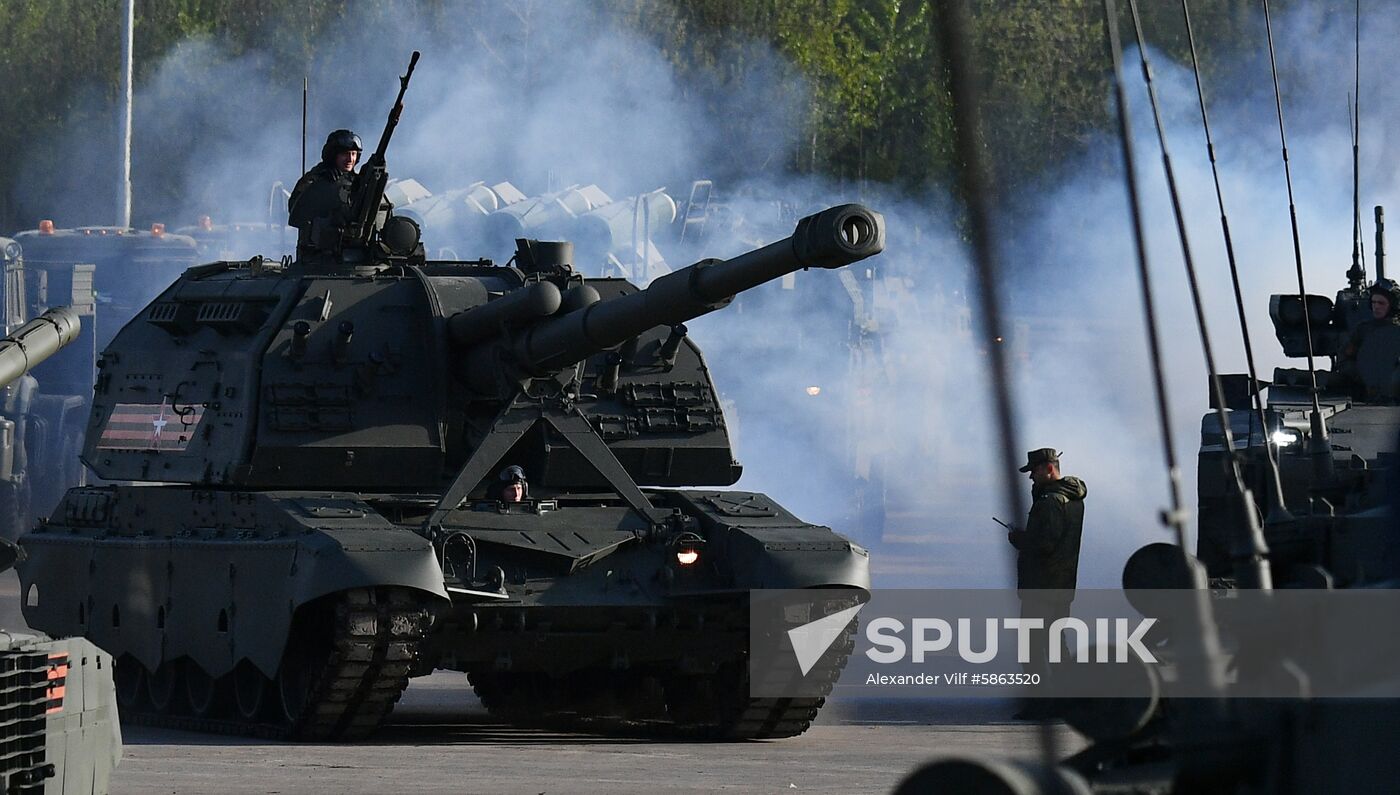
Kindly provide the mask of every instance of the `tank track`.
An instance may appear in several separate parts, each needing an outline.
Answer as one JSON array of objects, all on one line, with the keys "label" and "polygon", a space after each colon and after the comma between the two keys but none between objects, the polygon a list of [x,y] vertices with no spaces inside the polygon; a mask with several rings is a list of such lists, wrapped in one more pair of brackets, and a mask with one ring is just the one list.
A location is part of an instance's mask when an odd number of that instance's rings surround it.
[{"label": "tank track", "polygon": [[797,698],[748,698],[750,681],[747,660],[729,664],[716,673],[698,677],[678,677],[667,683],[667,702],[678,732],[700,739],[724,740],[778,739],[798,736],[809,729],[838,679],[855,647],[856,625],[854,621],[845,634],[834,644],[836,653],[827,655],[807,676],[808,683],[816,683],[820,696]]},{"label": "tank track", "polygon": [[[405,690],[429,622],[429,612],[419,599],[406,589],[354,589],[338,595],[329,607],[335,617],[324,661],[309,673],[304,703],[295,721],[287,718],[276,679],[264,681],[264,703],[259,720],[245,720],[237,716],[217,715],[200,716],[192,714],[181,687],[171,707],[164,712],[155,710],[146,685],[141,691],[142,709],[120,708],[121,721],[134,724],[200,732],[251,736],[268,739],[304,741],[362,740],[382,723]],[[228,702],[231,675],[217,682]],[[124,657],[118,664],[140,665]],[[148,684],[151,674],[143,670],[143,678]]]},{"label": "tank track", "polygon": [[[660,686],[660,694],[645,687],[613,688],[606,698],[583,703],[576,694],[595,692],[603,672],[585,671],[556,679],[533,673],[470,673],[468,677],[478,698],[492,715],[513,724],[569,730],[621,733],[634,736],[718,740],[778,739],[799,736],[811,726],[854,649],[855,625],[836,643],[837,653],[829,656],[807,676],[819,685],[821,696],[805,698],[749,698],[748,658],[732,660],[713,673],[697,675],[650,675]],[[648,678],[648,673],[612,674],[633,681]],[[596,708],[600,700],[612,708],[602,711]]]}]

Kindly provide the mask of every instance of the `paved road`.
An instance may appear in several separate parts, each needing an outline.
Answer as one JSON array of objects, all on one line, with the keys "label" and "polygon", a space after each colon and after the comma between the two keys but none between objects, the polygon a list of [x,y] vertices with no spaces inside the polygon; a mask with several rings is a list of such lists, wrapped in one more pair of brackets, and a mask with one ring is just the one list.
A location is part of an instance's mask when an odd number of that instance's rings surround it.
[{"label": "paved road", "polygon": [[[789,740],[734,743],[651,742],[622,737],[585,736],[516,729],[491,721],[458,675],[442,672],[413,682],[387,726],[369,742],[352,745],[302,745],[218,737],[126,726],[124,758],[113,778],[113,793],[194,793],[668,793],[724,791],[771,793],[818,792],[887,792],[913,767],[936,754],[981,753],[1034,757],[1038,748],[1035,727],[1006,721],[1007,703],[832,703],[808,734]],[[1082,747],[1074,732],[1060,726],[1056,734],[1062,752]]]},{"label": "paved road", "polygon": [[[460,674],[441,672],[413,681],[387,725],[368,742],[351,745],[302,745],[125,726],[123,760],[112,777],[112,794],[201,793],[667,793],[726,791],[770,793],[819,792],[888,792],[910,769],[937,754],[978,753],[1032,758],[1040,752],[1036,726],[1008,721],[1011,704],[985,701],[906,702],[832,700],[810,732],[790,740],[731,743],[654,742],[634,738],[564,734],[512,728],[490,719]],[[0,575],[0,627],[21,628],[18,580],[11,571]],[[1059,727],[1055,732],[1061,754],[1082,748],[1083,743],[1070,729]]]}]

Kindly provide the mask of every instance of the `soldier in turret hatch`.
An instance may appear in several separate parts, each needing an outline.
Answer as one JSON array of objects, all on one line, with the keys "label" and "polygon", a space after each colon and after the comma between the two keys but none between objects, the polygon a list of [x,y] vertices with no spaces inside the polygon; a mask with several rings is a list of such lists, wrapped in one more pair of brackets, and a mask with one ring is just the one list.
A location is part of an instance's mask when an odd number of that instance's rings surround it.
[{"label": "soldier in turret hatch", "polygon": [[1372,397],[1378,386],[1362,384],[1357,368],[1357,357],[1365,340],[1379,328],[1400,324],[1400,285],[1389,279],[1380,279],[1368,289],[1372,317],[1358,324],[1339,354],[1335,368],[1334,386],[1349,386],[1361,398]]},{"label": "soldier in turret hatch", "polygon": [[499,501],[508,504],[522,503],[525,499],[528,491],[528,485],[523,469],[518,465],[511,465],[499,473],[500,484]]},{"label": "soldier in turret hatch", "polygon": [[[1022,604],[1022,618],[1042,619],[1044,628],[1037,642],[1031,643],[1029,663],[1025,666],[1026,674],[1048,675],[1048,629],[1054,621],[1069,615],[1076,585],[1084,512],[1085,484],[1078,478],[1060,476],[1059,454],[1053,447],[1028,451],[1026,464],[1019,471],[1029,473],[1032,484],[1032,504],[1024,529],[1012,529],[1007,538],[1017,550],[1017,585]],[[1016,717],[1020,719],[1042,719],[1054,716],[1056,707],[1049,699],[1031,699]]]},{"label": "soldier in turret hatch", "polygon": [[322,149],[321,161],[300,178],[290,195],[288,224],[299,229],[297,256],[299,260],[310,254],[333,251],[349,219],[351,190],[362,149],[361,138],[350,130],[340,129],[330,133]]}]

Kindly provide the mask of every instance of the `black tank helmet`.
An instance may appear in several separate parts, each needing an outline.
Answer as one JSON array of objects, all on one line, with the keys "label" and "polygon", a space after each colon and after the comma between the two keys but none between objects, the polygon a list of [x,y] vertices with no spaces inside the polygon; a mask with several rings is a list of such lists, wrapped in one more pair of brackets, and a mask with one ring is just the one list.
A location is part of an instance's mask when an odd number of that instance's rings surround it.
[{"label": "black tank helmet", "polygon": [[329,134],[322,149],[321,156],[322,162],[328,163],[332,162],[334,156],[340,152],[353,150],[359,152],[363,152],[361,138],[350,129],[338,129]]},{"label": "black tank helmet", "polygon": [[495,488],[496,499],[501,499],[506,487],[515,484],[520,484],[522,488],[522,499],[529,500],[529,485],[523,468],[518,465],[511,465],[501,470],[498,476],[498,482]]},{"label": "black tank helmet", "polygon": [[1386,297],[1390,303],[1389,316],[1394,317],[1400,310],[1400,286],[1393,279],[1385,278],[1377,280],[1368,290],[1369,295],[1381,295]]}]

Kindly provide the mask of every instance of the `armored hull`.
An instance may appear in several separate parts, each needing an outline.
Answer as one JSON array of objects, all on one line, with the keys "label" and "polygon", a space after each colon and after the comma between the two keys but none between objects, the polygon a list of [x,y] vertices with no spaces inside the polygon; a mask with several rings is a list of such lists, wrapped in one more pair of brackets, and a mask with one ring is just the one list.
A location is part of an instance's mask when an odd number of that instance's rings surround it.
[{"label": "armored hull", "polygon": [[[118,685],[124,716],[203,728],[312,739],[362,737],[382,720],[411,676],[440,668],[467,672],[487,707],[516,720],[664,717],[669,714],[689,730],[730,737],[787,736],[804,731],[820,706],[819,700],[749,700],[744,692],[750,588],[869,587],[865,552],[826,528],[804,524],[762,495],[742,492],[647,490],[654,505],[697,518],[705,544],[703,565],[681,566],[674,545],[653,537],[628,506],[603,495],[572,495],[505,507],[493,500],[475,500],[449,514],[440,529],[473,541],[471,556],[453,558],[445,574],[433,544],[419,532],[432,499],[322,491],[245,491],[133,487],[73,489],[52,521],[27,538],[26,582],[44,582],[25,614],[32,624],[84,634],[120,655]],[[830,671],[832,682],[843,660],[838,649]]]}]

